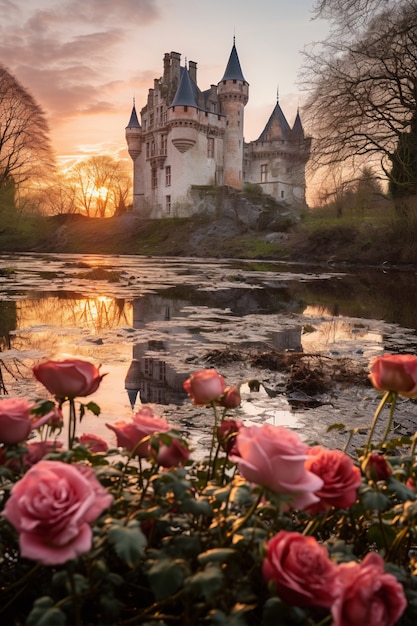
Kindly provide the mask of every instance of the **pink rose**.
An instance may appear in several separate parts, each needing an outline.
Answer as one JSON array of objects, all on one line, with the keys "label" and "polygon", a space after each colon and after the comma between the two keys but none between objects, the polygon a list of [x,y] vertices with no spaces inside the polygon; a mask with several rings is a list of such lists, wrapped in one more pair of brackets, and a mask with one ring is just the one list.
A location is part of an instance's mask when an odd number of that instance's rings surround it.
[{"label": "pink rose", "polygon": [[91,433],[87,433],[89,434],[84,434],[79,437],[79,443],[87,448],[94,453],[105,452],[108,450],[108,446],[106,442],[100,437]]},{"label": "pink rose", "polygon": [[67,464],[62,462],[42,460],[30,469],[21,480],[16,483],[6,504],[3,514],[19,533],[20,552],[22,557],[39,561],[45,565],[55,565],[67,562],[90,550],[92,543],[92,531],[90,525],[111,503],[113,498],[98,482],[91,468]]},{"label": "pink rose", "polygon": [[316,539],[310,536],[304,536],[297,532],[281,531],[267,543],[267,553],[262,566],[263,576],[266,582],[273,581],[277,590],[278,595],[288,604],[293,604],[299,606],[316,606],[331,607],[337,595],[339,587],[337,576],[338,566],[331,561],[326,548],[318,543]]},{"label": "pink rose", "polygon": [[106,424],[106,426],[116,434],[118,447],[122,447],[140,457],[147,458],[150,453],[150,444],[149,439],[151,435],[157,432],[165,432],[169,430],[169,426],[164,418],[156,417],[150,407],[143,407],[132,417],[130,422],[122,421],[118,421],[113,424]]},{"label": "pink rose", "polygon": [[223,420],[217,428],[217,437],[220,444],[223,450],[228,454],[239,456],[239,452],[237,447],[236,442],[237,435],[239,431],[243,426],[242,422],[238,420]]},{"label": "pink rose", "polygon": [[375,482],[380,481],[384,481],[388,480],[392,473],[392,470],[385,457],[375,453],[371,453],[373,454],[369,454],[364,463],[363,468],[365,474],[368,479]]},{"label": "pink rose", "polygon": [[370,552],[361,563],[350,562],[339,565],[339,578],[341,585],[341,590],[331,609],[333,620],[332,626],[394,626],[406,608],[407,604],[402,585],[398,581],[392,574],[385,573],[383,560],[376,552]]},{"label": "pink rose", "polygon": [[387,355],[377,357],[371,362],[369,378],[373,386],[380,391],[390,391],[397,392],[400,396],[409,397],[417,397],[417,357],[411,355],[393,354],[385,354]]},{"label": "pink rose", "polygon": [[33,442],[26,445],[27,449],[27,453],[24,455],[23,460],[24,466],[30,466],[30,467],[35,465],[48,454],[52,452],[56,452],[62,450],[63,446],[61,442],[52,440],[44,440],[46,441]]},{"label": "pink rose", "polygon": [[231,387],[226,387],[221,398],[217,402],[217,404],[227,409],[231,409],[236,408],[241,404],[241,398],[239,386],[233,386]]},{"label": "pink rose", "polygon": [[302,442],[298,434],[283,427],[264,424],[260,426],[242,427],[237,436],[237,446],[240,456],[230,458],[237,462],[240,473],[249,481],[268,488],[277,493],[292,496],[292,507],[303,509],[318,501],[318,497],[313,493],[322,488],[323,480],[305,468],[305,461],[308,455],[308,446]]},{"label": "pink rose", "polygon": [[34,366],[33,371],[35,376],[46,388],[49,392],[59,399],[80,397],[84,397],[92,394],[97,390],[105,374],[100,374],[99,369],[91,363],[77,359],[68,359],[61,361],[47,361]]},{"label": "pink rose", "polygon": [[337,450],[329,450],[320,446],[316,446],[308,449],[308,457],[305,463],[306,469],[321,478],[323,482],[323,486],[314,493],[321,500],[309,509],[310,513],[328,512],[332,507],[341,508],[348,508],[354,503],[357,497],[357,492],[361,482],[361,476],[360,469],[354,465],[352,460],[348,455],[341,451]]},{"label": "pink rose", "polygon": [[158,447],[151,446],[150,453],[152,456],[160,466],[168,468],[183,465],[188,459],[190,455],[189,447],[182,441],[179,438],[172,436],[167,443],[160,441]]},{"label": "pink rose", "polygon": [[26,399],[20,398],[8,398],[0,401],[0,442],[8,445],[15,444],[26,441],[32,429],[31,412],[32,405]]},{"label": "pink rose", "polygon": [[191,375],[183,384],[185,390],[192,400],[193,404],[201,406],[206,406],[219,399],[224,392],[226,387],[224,378],[214,369],[203,369]]}]

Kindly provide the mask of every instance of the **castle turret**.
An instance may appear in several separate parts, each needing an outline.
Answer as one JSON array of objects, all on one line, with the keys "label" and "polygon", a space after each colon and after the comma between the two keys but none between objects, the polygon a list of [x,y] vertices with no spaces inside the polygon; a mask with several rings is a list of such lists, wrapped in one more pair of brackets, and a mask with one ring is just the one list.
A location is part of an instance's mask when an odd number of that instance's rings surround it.
[{"label": "castle turret", "polygon": [[168,112],[168,124],[171,130],[171,141],[178,151],[182,153],[186,152],[196,144],[198,131],[198,111],[197,96],[195,92],[194,84],[186,67],[181,68],[181,75],[179,85],[176,93]]},{"label": "castle turret", "polygon": [[142,148],[142,134],[141,127],[139,123],[135,107],[135,103],[133,103],[133,106],[130,119],[128,124],[125,130],[125,135],[128,146],[128,150],[129,154],[133,161],[135,161],[141,152]]},{"label": "castle turret", "polygon": [[243,150],[244,108],[248,101],[249,85],[244,78],[241,68],[234,40],[228,63],[222,79],[218,84],[218,96],[222,112],[226,117],[226,126],[224,138],[224,163],[223,180],[224,184],[239,189],[243,187]]}]

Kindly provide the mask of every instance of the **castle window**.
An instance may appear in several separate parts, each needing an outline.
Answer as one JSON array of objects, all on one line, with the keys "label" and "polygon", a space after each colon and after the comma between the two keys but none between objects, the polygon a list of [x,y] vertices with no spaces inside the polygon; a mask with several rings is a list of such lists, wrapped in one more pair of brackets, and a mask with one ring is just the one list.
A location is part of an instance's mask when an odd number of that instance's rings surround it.
[{"label": "castle window", "polygon": [[152,189],[158,188],[156,187],[158,186],[157,169],[155,168],[153,168],[151,174]]},{"label": "castle window", "polygon": [[170,186],[171,184],[171,166],[166,166],[165,169],[165,186]]},{"label": "castle window", "polygon": [[152,128],[154,125],[154,115],[153,111],[150,115],[150,127]]},{"label": "castle window", "polygon": [[281,198],[285,198],[284,197],[285,193],[284,195],[284,190],[281,190]]},{"label": "castle window", "polygon": [[207,157],[210,158],[214,158],[214,138],[212,137],[208,137],[207,140]]},{"label": "castle window", "polygon": [[267,164],[263,164],[262,166],[261,164],[261,183],[263,183],[267,182],[267,172],[268,168]]},{"label": "castle window", "polygon": [[146,158],[149,158],[150,156],[150,145],[148,141],[146,144]]},{"label": "castle window", "polygon": [[186,105],[184,105],[184,112],[187,112],[188,110],[188,106]]},{"label": "castle window", "polygon": [[169,214],[170,214],[171,210],[171,197],[172,196],[168,195],[166,197],[166,213]]},{"label": "castle window", "polygon": [[161,135],[161,153],[162,155],[166,155],[167,151],[167,136],[165,135]]}]

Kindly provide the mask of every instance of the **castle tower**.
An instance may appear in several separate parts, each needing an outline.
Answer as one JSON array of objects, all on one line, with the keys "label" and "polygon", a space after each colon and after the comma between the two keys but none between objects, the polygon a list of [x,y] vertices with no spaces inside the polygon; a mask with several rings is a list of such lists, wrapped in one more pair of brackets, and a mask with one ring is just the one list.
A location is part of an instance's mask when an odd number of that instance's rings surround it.
[{"label": "castle tower", "polygon": [[223,77],[217,87],[221,111],[226,117],[226,126],[224,138],[224,165],[223,180],[224,184],[239,189],[243,187],[243,164],[244,108],[248,101],[249,85],[244,78],[239,61],[234,39],[230,57]]},{"label": "castle tower", "polygon": [[133,205],[135,208],[139,208],[139,198],[141,194],[140,191],[141,183],[135,163],[142,151],[142,130],[138,119],[134,100],[133,102],[133,106],[129,122],[125,130],[125,135],[128,146],[128,152],[133,161],[134,166],[133,171]]}]

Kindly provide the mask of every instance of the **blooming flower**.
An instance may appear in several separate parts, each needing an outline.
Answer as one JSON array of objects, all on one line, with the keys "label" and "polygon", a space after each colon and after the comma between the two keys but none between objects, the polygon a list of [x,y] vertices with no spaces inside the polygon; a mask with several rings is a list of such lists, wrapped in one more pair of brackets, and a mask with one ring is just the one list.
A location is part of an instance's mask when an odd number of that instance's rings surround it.
[{"label": "blooming flower", "polygon": [[190,451],[188,445],[177,437],[173,436],[165,438],[170,440],[166,442],[160,440],[157,446],[154,446],[151,442],[150,454],[160,466],[167,468],[182,465],[187,461],[190,455]]},{"label": "blooming flower", "polygon": [[409,397],[417,397],[417,357],[407,354],[387,354],[385,355],[376,357],[371,363],[368,377],[375,388],[380,391],[390,391],[397,392],[400,396]]},{"label": "blooming flower", "polygon": [[0,442],[9,445],[24,442],[28,437],[32,429],[31,410],[32,405],[25,398],[8,398],[0,401]]},{"label": "blooming flower", "polygon": [[393,575],[385,572],[383,559],[376,552],[370,552],[360,564],[355,562],[343,563],[339,566],[339,580],[341,584],[341,590],[331,609],[333,620],[333,626],[393,626],[402,615],[407,605],[403,587]]},{"label": "blooming flower", "polygon": [[269,541],[267,547],[267,553],[263,562],[262,570],[264,578],[267,582],[272,581],[279,595],[284,599],[287,604],[294,604],[298,606],[319,606],[330,607],[337,596],[339,585],[337,577],[337,565],[331,561],[326,548],[320,545],[314,537],[304,536],[297,532],[291,532],[282,530]]},{"label": "blooming flower", "polygon": [[122,447],[140,457],[147,458],[150,453],[150,447],[149,436],[157,432],[165,432],[169,430],[169,425],[165,419],[154,415],[150,407],[144,406],[132,417],[130,423],[123,420],[118,421],[113,424],[106,423],[106,426],[116,434],[118,447]]},{"label": "blooming flower", "polygon": [[90,451],[94,453],[105,452],[108,450],[108,446],[106,442],[100,437],[92,433],[85,433],[79,437],[79,443],[87,447]]},{"label": "blooming flower", "polygon": [[80,397],[84,397],[92,394],[97,390],[105,374],[100,374],[99,369],[93,364],[83,360],[77,359],[67,359],[62,361],[48,361],[40,363],[33,368],[33,372],[35,376],[46,388],[49,392],[59,399]]},{"label": "blooming flower", "polygon": [[92,543],[92,533],[90,525],[111,503],[113,498],[98,482],[91,468],[54,461],[42,460],[30,469],[12,488],[11,495],[6,504],[3,514],[19,533],[19,544],[22,557],[39,561],[46,565],[55,565],[64,563],[90,550]]},{"label": "blooming flower", "polygon": [[218,400],[223,394],[226,387],[224,378],[214,369],[204,369],[192,374],[183,384],[185,390],[192,400],[193,404],[203,406],[208,405],[213,402]]},{"label": "blooming flower", "polygon": [[321,478],[323,482],[323,486],[314,493],[321,500],[308,509],[310,513],[326,512],[333,507],[342,508],[348,508],[354,503],[357,497],[357,492],[361,482],[361,476],[360,469],[354,465],[352,460],[348,455],[341,451],[337,450],[330,450],[317,445],[308,449],[308,457],[305,463],[305,468]]},{"label": "blooming flower", "polygon": [[323,480],[305,468],[305,463],[308,453],[308,446],[302,442],[298,434],[283,427],[265,424],[261,426],[241,427],[237,436],[237,446],[240,456],[230,458],[238,463],[239,472],[249,481],[268,488],[277,493],[292,496],[292,505],[296,508],[303,509],[318,501],[318,497],[313,493],[321,489]]}]

